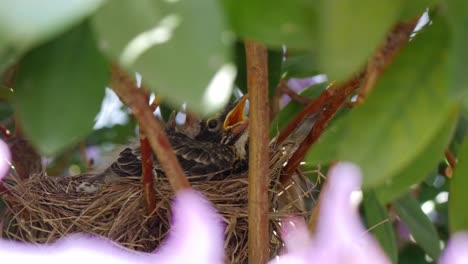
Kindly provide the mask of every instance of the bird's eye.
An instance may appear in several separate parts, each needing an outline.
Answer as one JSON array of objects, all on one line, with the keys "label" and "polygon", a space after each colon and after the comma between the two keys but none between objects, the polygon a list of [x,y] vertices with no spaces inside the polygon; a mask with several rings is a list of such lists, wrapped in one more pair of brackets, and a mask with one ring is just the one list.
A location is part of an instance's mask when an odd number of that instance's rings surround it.
[{"label": "bird's eye", "polygon": [[219,128],[219,124],[217,119],[212,119],[208,121],[207,126],[210,131],[213,131],[218,129]]}]

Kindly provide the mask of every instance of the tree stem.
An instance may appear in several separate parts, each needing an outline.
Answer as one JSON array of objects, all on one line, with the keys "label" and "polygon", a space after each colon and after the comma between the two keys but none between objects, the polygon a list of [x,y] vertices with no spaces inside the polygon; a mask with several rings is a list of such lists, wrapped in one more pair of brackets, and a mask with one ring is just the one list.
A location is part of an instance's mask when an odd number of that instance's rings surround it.
[{"label": "tree stem", "polygon": [[249,128],[250,139],[249,140],[249,168],[248,211],[249,215],[248,224],[249,231],[248,240],[248,249],[249,263],[266,263],[269,259],[269,252],[268,248],[269,240],[269,222],[268,218],[269,208],[269,197],[268,193],[269,179],[269,116],[268,93],[268,83],[267,50],[265,46],[251,41],[246,41],[245,44],[247,67],[248,89],[250,101]]}]

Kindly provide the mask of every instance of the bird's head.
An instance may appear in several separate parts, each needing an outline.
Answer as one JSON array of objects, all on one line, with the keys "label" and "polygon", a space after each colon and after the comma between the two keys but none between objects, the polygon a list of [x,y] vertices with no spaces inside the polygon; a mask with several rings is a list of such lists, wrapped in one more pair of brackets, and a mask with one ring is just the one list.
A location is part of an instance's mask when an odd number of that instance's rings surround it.
[{"label": "bird's head", "polygon": [[248,96],[246,95],[234,103],[227,106],[222,112],[215,116],[206,120],[202,120],[200,125],[201,127],[200,132],[196,138],[196,139],[201,141],[220,142],[223,138],[226,132],[232,127],[246,120],[245,115],[245,107]]},{"label": "bird's head", "polygon": [[247,159],[247,147],[249,135],[248,134],[248,126],[249,122],[245,115],[245,105],[249,96],[245,95],[247,96],[242,97],[227,114],[223,124],[223,131],[221,141],[222,144],[229,145],[234,147],[238,158],[243,159]]}]

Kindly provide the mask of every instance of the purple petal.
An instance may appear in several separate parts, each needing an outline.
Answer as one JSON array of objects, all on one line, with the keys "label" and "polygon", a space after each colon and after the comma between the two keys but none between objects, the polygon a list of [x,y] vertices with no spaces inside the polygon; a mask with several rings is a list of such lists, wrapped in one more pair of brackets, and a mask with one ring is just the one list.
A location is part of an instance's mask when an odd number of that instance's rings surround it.
[{"label": "purple petal", "polygon": [[160,264],[185,263],[194,263],[219,264],[224,263],[224,251],[223,247],[224,239],[221,219],[210,204],[204,197],[192,190],[187,190],[178,193],[173,208],[174,223],[168,239],[164,246],[154,254],[139,253],[121,248],[104,238],[81,235],[72,235],[60,240],[52,245],[40,246],[4,240],[0,240],[0,260],[4,263],[26,264],[35,263],[43,263],[60,264],[78,261],[82,263],[110,263],[114,264],[127,263],[156,263]]},{"label": "purple petal", "polygon": [[442,255],[440,259],[440,264],[463,264],[468,263],[468,232],[461,232],[453,235],[450,239],[447,246]]},{"label": "purple petal", "polygon": [[[316,234],[306,245],[309,245],[307,249],[293,250],[290,245],[304,244],[304,233],[308,232],[305,223],[301,224],[293,224],[298,228],[295,230],[289,230],[289,234],[286,235],[286,245],[288,250],[288,254],[278,257],[269,263],[278,263],[284,264],[301,263],[358,263],[362,264],[371,263],[391,263],[385,255],[374,239],[366,230],[362,224],[356,207],[351,204],[350,197],[352,191],[359,190],[361,183],[361,173],[358,167],[350,163],[339,163],[330,170],[328,177],[328,182],[324,188],[320,203],[320,209]],[[295,243],[292,237],[297,237]]]},{"label": "purple petal", "polygon": [[0,141],[0,180],[6,175],[9,169],[10,165],[11,157],[9,149],[6,143],[1,140]]}]

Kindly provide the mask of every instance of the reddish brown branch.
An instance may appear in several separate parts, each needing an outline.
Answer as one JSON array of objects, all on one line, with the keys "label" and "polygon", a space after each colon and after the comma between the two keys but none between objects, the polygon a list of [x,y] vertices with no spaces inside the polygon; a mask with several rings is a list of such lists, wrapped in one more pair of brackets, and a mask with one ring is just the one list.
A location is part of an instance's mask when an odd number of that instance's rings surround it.
[{"label": "reddish brown branch", "polygon": [[319,95],[316,99],[312,101],[283,128],[280,132],[276,139],[276,144],[280,144],[292,133],[303,123],[306,118],[316,113],[324,107],[331,99],[335,93],[333,87],[329,87]]},{"label": "reddish brown branch", "polygon": [[298,102],[298,103],[306,105],[312,102],[313,100],[302,96],[297,93],[288,86],[286,80],[282,80],[278,85],[279,85],[279,88],[282,93],[287,95],[294,101]]},{"label": "reddish brown branch", "polygon": [[[358,86],[360,81],[360,77],[358,77],[351,80],[344,84],[340,87],[336,89],[336,96],[333,97],[330,103],[323,111],[319,116],[315,124],[309,133],[305,138],[296,151],[290,159],[284,169],[280,179],[280,183],[284,183],[288,182],[292,174],[296,170],[310,148],[317,140],[321,135],[330,121],[335,115],[338,111],[346,102],[348,98],[352,93]],[[332,87],[328,88],[331,89]]]},{"label": "reddish brown branch", "polygon": [[[140,124],[139,134],[140,140],[140,144],[142,167],[142,176],[143,192],[146,204],[147,210],[147,215],[151,215],[156,207],[156,204],[154,188],[153,165],[151,146],[145,133]],[[154,112],[159,104],[159,100],[155,100],[158,98],[154,98],[156,99],[151,103],[149,107],[149,111]],[[145,93],[146,101],[149,101],[149,96]]]},{"label": "reddish brown branch", "polygon": [[1,125],[0,126],[0,133],[6,138],[10,137],[12,135],[10,130]]},{"label": "reddish brown branch", "polygon": [[406,23],[399,23],[394,26],[383,43],[369,60],[366,69],[365,77],[364,77],[358,93],[358,98],[355,104],[362,104],[373,89],[378,79],[389,65],[399,53],[404,46],[409,40],[418,21],[419,17],[417,17]]},{"label": "reddish brown branch", "polygon": [[269,181],[269,116],[268,93],[268,74],[267,51],[265,46],[251,41],[246,41],[245,44],[247,67],[248,89],[250,101],[249,132],[250,136],[249,147],[249,164],[248,213],[249,217],[248,222],[248,251],[249,263],[266,263],[269,259],[268,241],[270,240],[269,235],[269,221],[268,217],[269,205],[268,189]]},{"label": "reddish brown branch", "polygon": [[141,152],[143,185],[144,197],[146,202],[147,208],[147,214],[150,215],[153,213],[156,207],[155,193],[154,188],[153,166],[152,153],[150,144],[147,137],[140,130],[140,142]]},{"label": "reddish brown branch", "polygon": [[112,87],[123,103],[129,107],[138,121],[141,127],[147,136],[150,144],[160,163],[172,187],[176,192],[191,187],[179,164],[166,135],[158,122],[154,117],[148,104],[147,97],[147,93],[142,89],[138,89],[133,79],[131,78],[122,70],[118,66],[114,65],[112,68]]},{"label": "reddish brown branch", "polygon": [[455,169],[456,168],[456,164],[457,164],[456,158],[450,150],[448,147],[446,150],[445,148],[445,156],[447,160],[447,161],[452,169]]}]

